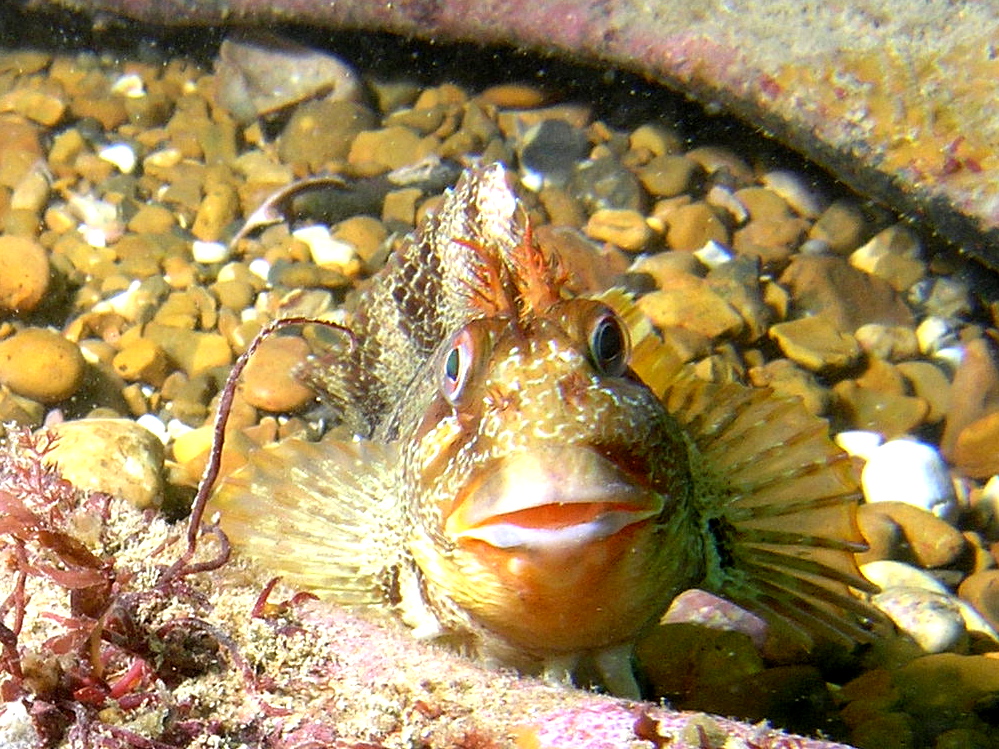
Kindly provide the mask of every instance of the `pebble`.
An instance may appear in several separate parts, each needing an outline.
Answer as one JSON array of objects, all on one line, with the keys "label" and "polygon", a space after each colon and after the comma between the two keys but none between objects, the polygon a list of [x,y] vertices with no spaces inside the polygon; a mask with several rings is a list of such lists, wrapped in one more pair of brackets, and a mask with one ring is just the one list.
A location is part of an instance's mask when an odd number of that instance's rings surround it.
[{"label": "pebble", "polygon": [[114,143],[103,148],[97,153],[101,158],[115,166],[122,174],[129,174],[133,172],[137,163],[137,157],[134,148],[130,145],[126,143]]},{"label": "pebble", "polygon": [[537,88],[526,84],[512,83],[508,84],[498,84],[488,87],[479,94],[479,100],[491,104],[499,108],[512,109],[530,109],[542,106],[545,102],[545,94]]},{"label": "pebble", "polygon": [[938,517],[950,520],[955,519],[958,508],[953,485],[947,465],[935,447],[925,443],[907,439],[895,439],[884,443],[870,454],[862,474],[862,484],[867,502],[896,501],[904,502],[932,513]]},{"label": "pebble", "polygon": [[220,366],[229,366],[232,362],[232,352],[224,336],[216,333],[190,330],[150,321],[143,330],[144,335],[163,349],[172,361],[191,377],[209,369]]},{"label": "pebble", "polygon": [[0,235],[0,313],[7,312],[18,315],[30,312],[35,309],[44,297],[49,285],[51,272],[47,253],[44,247],[31,238],[6,235]]},{"label": "pebble", "polygon": [[964,354],[960,365],[955,373],[951,389],[951,406],[946,418],[941,443],[942,453],[962,472],[969,476],[986,478],[999,472],[999,452],[995,448],[995,439],[999,431],[999,366],[991,345],[985,339],[976,339],[964,345]]},{"label": "pebble", "polygon": [[620,209],[641,211],[644,207],[644,191],[637,177],[621,165],[616,158],[610,156],[584,162],[579,165],[569,186],[569,192],[582,203],[589,213],[604,209]]},{"label": "pebble", "polygon": [[[187,483],[193,486],[197,484],[203,473],[214,439],[214,428],[211,424],[187,430],[175,437],[171,448],[173,459],[182,469]],[[229,475],[247,463],[247,455],[256,445],[238,429],[229,429],[226,433],[226,439],[223,445],[219,478]]]},{"label": "pebble", "polygon": [[701,335],[711,338],[736,334],[742,330],[744,324],[741,316],[703,280],[693,277],[678,278],[672,288],[650,292],[638,300],[638,307],[660,328],[679,326]]},{"label": "pebble", "polygon": [[638,211],[617,209],[603,209],[595,212],[591,215],[583,231],[591,238],[600,241],[609,242],[624,250],[631,252],[638,252],[646,246],[653,236],[652,230],[642,214]]},{"label": "pebble", "polygon": [[766,266],[772,268],[783,266],[801,242],[809,226],[806,220],[796,217],[774,219],[768,218],[752,219],[744,226],[736,231],[731,244],[738,254],[751,258],[758,258]]},{"label": "pebble", "polygon": [[967,476],[984,479],[999,473],[999,411],[996,411],[971,423],[961,431],[954,446],[951,457],[956,470]]},{"label": "pebble", "polygon": [[889,557],[910,559],[920,566],[926,568],[943,568],[956,562],[967,549],[967,542],[963,535],[952,525],[927,511],[902,501],[873,501],[868,500],[861,508],[862,526],[867,537],[867,530],[894,526],[899,530],[898,545],[889,549]]},{"label": "pebble", "polygon": [[826,201],[817,191],[814,186],[808,186],[803,175],[787,170],[776,170],[765,173],[760,179],[764,186],[778,195],[800,216],[811,219],[816,219],[823,211]]},{"label": "pebble", "polygon": [[905,291],[923,278],[926,272],[926,265],[918,259],[921,248],[918,238],[903,225],[895,225],[880,232],[867,243],[852,253],[849,257],[850,264],[859,269],[885,280],[897,291]]},{"label": "pebble", "polygon": [[653,196],[667,198],[676,196],[686,192],[690,189],[695,178],[700,171],[699,165],[694,161],[683,156],[668,154],[656,156],[642,167],[638,172],[638,177],[645,189]]},{"label": "pebble", "polygon": [[392,126],[374,130],[364,130],[356,134],[348,153],[347,160],[355,174],[362,176],[372,176],[398,169],[417,162],[431,151],[422,137],[410,128],[401,126]]},{"label": "pebble", "polygon": [[837,255],[845,255],[859,247],[867,228],[863,213],[852,201],[838,200],[832,203],[818,218],[809,231],[808,237],[825,243],[831,252]]},{"label": "pebble", "polygon": [[987,569],[970,575],[962,581],[958,589],[958,595],[974,607],[994,629],[999,629],[999,569]]},{"label": "pebble", "polygon": [[383,223],[370,216],[355,216],[340,222],[332,228],[331,234],[334,239],[349,245],[364,263],[371,263],[383,247],[388,238],[388,232]]},{"label": "pebble", "polygon": [[753,171],[746,161],[728,148],[716,146],[701,146],[688,151],[685,156],[699,164],[706,173],[716,179],[723,175],[730,179],[738,186],[752,184],[754,180]]},{"label": "pebble", "polygon": [[242,395],[249,404],[268,412],[279,413],[296,411],[315,399],[315,392],[302,382],[297,375],[310,353],[308,344],[301,338],[289,336],[271,337],[263,341],[245,368],[241,386]]},{"label": "pebble", "polygon": [[524,173],[524,184],[536,191],[546,184],[563,187],[572,177],[577,165],[584,160],[589,150],[590,145],[585,132],[574,127],[564,120],[554,119],[542,121],[529,128],[524,135],[520,148],[520,165]]},{"label": "pebble", "polygon": [[361,96],[361,83],[358,76],[348,64],[333,55],[295,43],[264,31],[243,31],[229,35],[220,45],[216,66],[217,101],[234,115],[239,122],[247,124],[264,115],[276,112],[296,103],[321,95],[327,100],[352,100]]},{"label": "pebble", "polygon": [[164,447],[160,439],[146,428],[128,419],[101,419],[69,421],[47,427],[58,439],[45,457],[58,465],[63,476],[81,489],[104,492],[125,499],[138,509],[158,507],[162,498],[164,483],[163,473]]},{"label": "pebble", "polygon": [[894,587],[909,588],[918,588],[928,591],[946,595],[948,591],[946,587],[935,578],[931,573],[904,562],[892,560],[879,560],[859,565],[862,575],[883,590]]},{"label": "pebble", "polygon": [[799,315],[827,315],[839,331],[851,333],[861,326],[870,323],[910,326],[914,323],[913,315],[896,291],[886,282],[854,268],[840,257],[796,255],[779,278],[779,283],[790,291],[793,304]]},{"label": "pebble", "polygon": [[918,354],[918,341],[914,330],[908,326],[891,326],[878,323],[869,323],[859,327],[854,331],[854,335],[863,351],[870,356],[887,361],[900,361],[912,358]]},{"label": "pebble", "polygon": [[239,200],[235,189],[228,182],[220,180],[212,180],[206,187],[205,195],[199,204],[191,230],[192,234],[198,239],[205,242],[214,242],[220,239],[230,224],[235,221],[239,207]]},{"label": "pebble", "polygon": [[959,608],[950,595],[932,592],[918,588],[890,587],[871,597],[871,603],[894,622],[900,631],[913,639],[925,653],[938,653],[951,651],[961,647],[966,643],[967,631]]},{"label": "pebble", "polygon": [[861,430],[846,430],[835,435],[834,440],[838,446],[848,454],[866,461],[877,447],[884,443],[884,437],[876,432]]},{"label": "pebble", "polygon": [[671,249],[690,252],[700,249],[710,242],[716,242],[723,245],[728,245],[730,240],[728,229],[710,206],[702,201],[679,207],[667,214],[666,221],[667,225],[666,242]]},{"label": "pebble", "polygon": [[629,135],[629,148],[634,151],[647,151],[655,157],[674,154],[680,150],[684,139],[674,130],[661,125],[652,123],[639,126]]},{"label": "pebble", "polygon": [[339,270],[348,266],[355,256],[354,249],[349,243],[332,238],[328,227],[320,225],[313,225],[296,229],[291,235],[307,245],[312,262],[323,268],[333,268]]},{"label": "pebble", "polygon": [[156,344],[147,338],[139,338],[126,346],[113,357],[112,366],[126,381],[140,381],[156,387],[161,387],[168,373],[168,363],[166,353]]},{"label": "pebble", "polygon": [[777,342],[785,356],[812,371],[841,368],[851,365],[858,360],[861,352],[854,338],[842,332],[824,315],[817,315],[774,325],[770,328],[769,335]]},{"label": "pebble", "polygon": [[747,636],[760,651],[766,643],[768,627],[764,620],[752,613],[724,599],[699,589],[691,589],[678,594],[660,620],[661,624],[685,623],[696,624],[712,629],[739,632]]},{"label": "pebble", "polygon": [[16,394],[45,403],[57,403],[73,395],[82,384],[86,365],[79,347],[58,333],[44,328],[27,328],[0,342],[0,382],[8,386]]},{"label": "pebble", "polygon": [[230,251],[228,245],[223,242],[196,240],[192,242],[191,251],[192,258],[195,262],[206,264],[219,263],[223,262],[229,258]]},{"label": "pebble", "polygon": [[853,429],[876,431],[889,438],[898,437],[908,433],[924,422],[929,409],[927,403],[919,398],[878,390],[862,386],[857,380],[842,380],[832,387],[841,415]]},{"label": "pebble", "polygon": [[359,104],[348,101],[320,101],[306,103],[297,107],[280,135],[278,142],[278,154],[285,164],[301,164],[313,173],[320,171],[328,162],[345,159],[350,151],[353,139],[358,133],[376,127],[377,119],[371,110]]}]

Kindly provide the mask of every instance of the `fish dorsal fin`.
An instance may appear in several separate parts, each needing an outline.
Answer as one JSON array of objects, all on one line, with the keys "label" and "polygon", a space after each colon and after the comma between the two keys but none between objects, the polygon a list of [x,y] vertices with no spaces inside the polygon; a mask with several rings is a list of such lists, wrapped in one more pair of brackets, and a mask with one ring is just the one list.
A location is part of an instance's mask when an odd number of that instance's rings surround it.
[{"label": "fish dorsal fin", "polygon": [[378,429],[395,406],[406,398],[412,401],[421,365],[439,345],[465,322],[482,315],[482,300],[475,297],[494,292],[477,287],[477,278],[507,284],[509,279],[491,279],[490,264],[502,266],[524,239],[527,218],[507,180],[506,169],[499,163],[469,168],[446,195],[438,211],[422,222],[413,237],[407,237],[352,303],[350,327],[356,346],[320,359],[305,372],[311,384],[322,393],[327,394],[342,413],[352,415],[362,436],[376,435],[381,441],[397,438]]},{"label": "fish dorsal fin", "polygon": [[252,452],[248,464],[221,481],[209,504],[209,512],[219,511],[221,526],[234,545],[294,586],[300,586],[346,605],[388,604],[394,597],[395,580],[403,553],[402,512],[395,473],[397,465],[395,446],[362,441],[313,443],[297,439],[289,439]]}]

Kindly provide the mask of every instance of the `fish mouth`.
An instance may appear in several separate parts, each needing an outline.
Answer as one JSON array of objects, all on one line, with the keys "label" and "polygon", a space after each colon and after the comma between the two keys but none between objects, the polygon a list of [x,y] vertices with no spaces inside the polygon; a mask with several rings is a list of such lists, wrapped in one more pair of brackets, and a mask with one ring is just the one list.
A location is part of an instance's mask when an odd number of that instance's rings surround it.
[{"label": "fish mouth", "polygon": [[480,469],[459,496],[445,522],[445,533],[454,540],[475,539],[501,549],[525,548],[543,550],[569,549],[608,538],[628,527],[659,516],[664,510],[668,498],[639,482],[610,459],[588,447],[571,446],[520,453],[498,459]]}]

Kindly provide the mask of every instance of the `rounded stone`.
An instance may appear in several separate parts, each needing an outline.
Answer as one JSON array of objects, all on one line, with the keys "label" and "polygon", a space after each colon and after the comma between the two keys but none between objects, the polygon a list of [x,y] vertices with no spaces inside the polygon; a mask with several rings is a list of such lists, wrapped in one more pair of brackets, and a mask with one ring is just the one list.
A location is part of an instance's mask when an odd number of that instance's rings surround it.
[{"label": "rounded stone", "polygon": [[50,268],[46,250],[37,242],[27,237],[0,235],[0,310],[18,314],[29,312],[37,306],[44,296],[49,284]]},{"label": "rounded stone", "polygon": [[667,215],[667,243],[672,250],[694,251],[700,249],[710,240],[725,245],[729,243],[728,230],[711,207],[702,202],[698,202],[679,207]]},{"label": "rounded stone", "polygon": [[82,383],[86,365],[79,346],[56,332],[42,328],[27,328],[0,342],[0,382],[8,386],[16,394],[45,403],[56,403],[73,395]]},{"label": "rounded stone", "polygon": [[882,524],[875,516],[881,515],[898,528],[900,535],[896,548],[891,551],[891,556],[909,555],[914,562],[925,568],[941,568],[955,563],[963,554],[968,546],[963,534],[946,522],[924,510],[902,502],[887,501],[864,504],[861,510],[868,526],[874,528]]},{"label": "rounded stone", "polygon": [[999,569],[989,569],[974,573],[963,581],[958,589],[958,595],[973,606],[994,628],[999,628]]},{"label": "rounded stone", "polygon": [[168,364],[165,352],[155,343],[145,338],[141,338],[132,342],[115,355],[112,361],[113,368],[127,381],[141,381],[157,387],[161,386],[167,374]]},{"label": "rounded stone", "polygon": [[895,501],[902,502],[930,512],[935,516],[949,519],[957,514],[956,496],[948,468],[940,453],[931,445],[913,440],[899,439],[886,442],[871,452],[862,473],[862,486],[868,502]]},{"label": "rounded stone", "polygon": [[298,106],[282,132],[278,147],[280,157],[284,163],[304,164],[313,172],[317,171],[328,161],[345,158],[350,150],[353,138],[359,132],[373,127],[376,122],[375,114],[367,108],[349,101],[316,101]]},{"label": "rounded stone", "polygon": [[302,338],[288,336],[268,338],[262,342],[244,371],[241,392],[246,401],[256,407],[269,412],[288,412],[297,410],[315,398],[315,393],[298,378],[297,374],[309,355],[309,346]]},{"label": "rounded stone", "polygon": [[609,242],[627,251],[638,252],[649,242],[654,234],[642,214],[635,210],[603,209],[592,214],[584,230],[589,237],[601,241]]},{"label": "rounded stone", "polygon": [[954,650],[962,646],[966,640],[967,632],[960,609],[952,596],[916,588],[896,587],[886,589],[872,597],[871,603],[893,621],[900,631],[912,638],[926,653],[939,653]]},{"label": "rounded stone", "polygon": [[409,128],[401,126],[392,126],[381,129],[360,131],[356,136],[350,148],[347,158],[348,162],[356,173],[367,176],[379,174],[414,163],[429,152],[419,134]]},{"label": "rounded stone", "polygon": [[80,489],[105,492],[124,499],[140,509],[158,506],[162,498],[164,446],[158,437],[145,428],[128,419],[85,419],[60,423],[47,429],[58,438],[45,458],[58,465],[62,475]]},{"label": "rounded stone", "polygon": [[966,475],[977,478],[986,478],[999,473],[999,452],[996,448],[999,443],[999,411],[995,411],[965,426],[958,435],[952,453],[952,459],[956,468]]},{"label": "rounded stone", "polygon": [[677,196],[687,191],[700,168],[696,162],[683,156],[665,154],[655,157],[642,167],[638,174],[641,183],[651,195],[665,198]]},{"label": "rounded stone", "polygon": [[838,331],[825,315],[816,315],[774,325],[770,330],[769,334],[777,343],[788,358],[813,371],[844,367],[855,362],[860,357],[860,349],[853,337]]},{"label": "rounded stone", "polygon": [[862,240],[866,229],[866,222],[862,211],[854,203],[844,200],[839,200],[832,203],[820,216],[809,232],[809,238],[824,241],[834,254],[843,255],[857,248]]}]

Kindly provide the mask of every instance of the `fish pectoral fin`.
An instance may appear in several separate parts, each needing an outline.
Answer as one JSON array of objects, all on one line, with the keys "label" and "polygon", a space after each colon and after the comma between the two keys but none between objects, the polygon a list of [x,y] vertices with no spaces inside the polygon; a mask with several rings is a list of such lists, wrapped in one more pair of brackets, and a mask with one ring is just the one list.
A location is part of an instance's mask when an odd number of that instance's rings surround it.
[{"label": "fish pectoral fin", "polygon": [[668,387],[663,401],[696,446],[703,473],[709,479],[700,490],[702,511],[708,519],[718,556],[706,583],[713,591],[759,614],[807,648],[817,639],[847,643],[873,639],[866,627],[880,619],[878,613],[849,590],[868,591],[872,588],[856,567],[854,554],[867,548],[856,521],[856,510],[861,494],[849,457],[830,440],[826,423],[806,410],[798,399],[777,396],[767,389],[704,382],[691,377],[678,379]]},{"label": "fish pectoral fin", "polygon": [[235,547],[290,583],[346,605],[387,604],[394,596],[395,578],[403,557],[402,512],[396,478],[396,446],[364,441],[314,443],[290,438],[251,453],[248,464],[220,482],[209,503],[209,512],[219,512],[221,527]]}]

